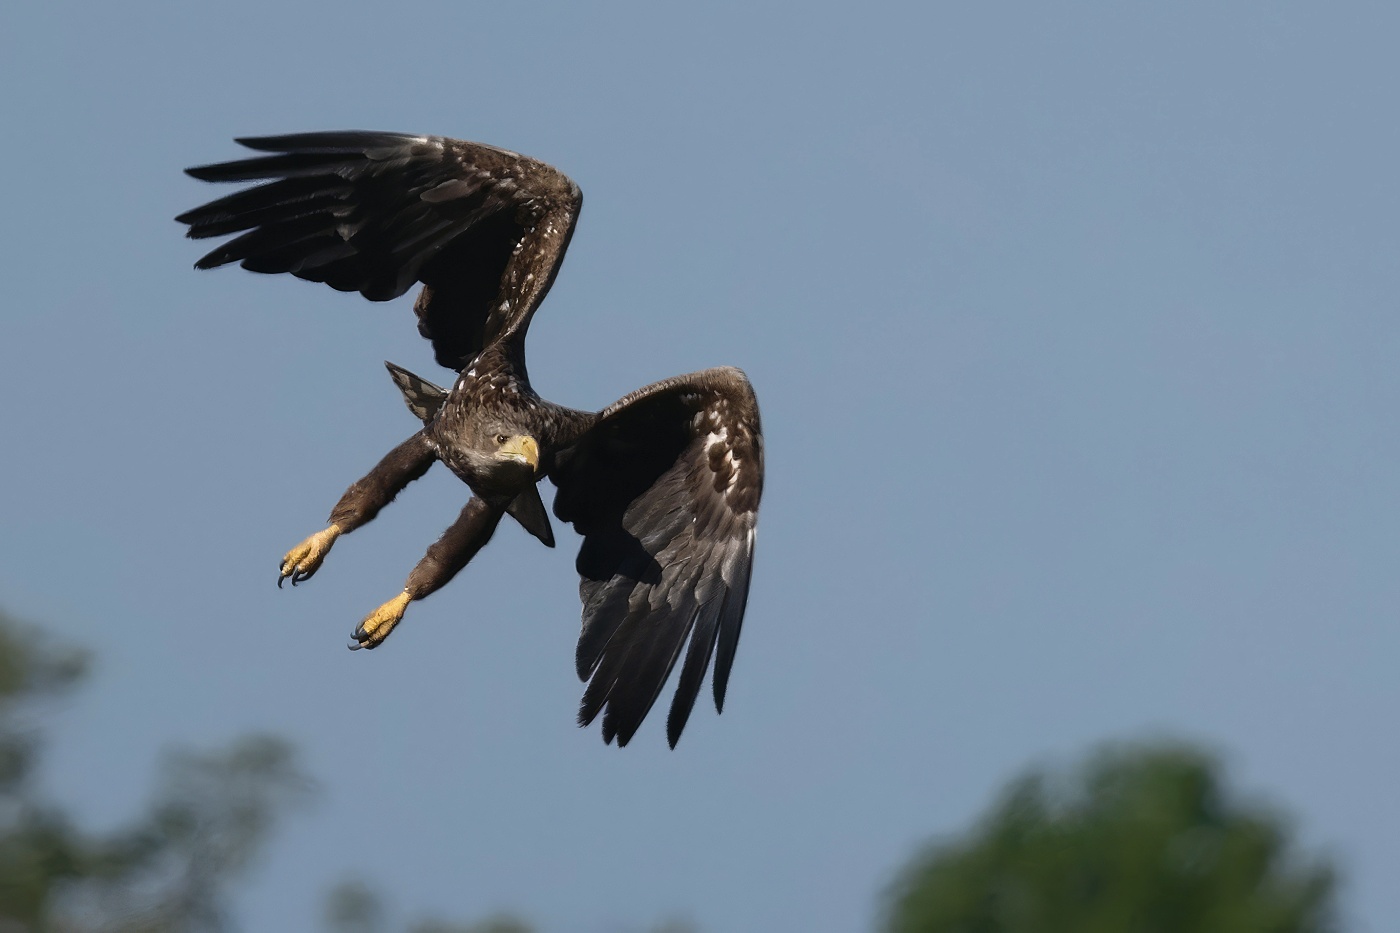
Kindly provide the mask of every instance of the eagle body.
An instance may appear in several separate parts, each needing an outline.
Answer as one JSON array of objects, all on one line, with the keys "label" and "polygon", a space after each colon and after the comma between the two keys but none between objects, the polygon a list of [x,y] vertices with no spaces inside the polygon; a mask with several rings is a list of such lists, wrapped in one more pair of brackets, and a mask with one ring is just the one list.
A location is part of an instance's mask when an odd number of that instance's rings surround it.
[{"label": "eagle body", "polygon": [[728,366],[679,376],[636,390],[599,412],[574,410],[540,398],[530,386],[525,364],[525,335],[562,262],[583,202],[579,187],[553,167],[505,149],[441,137],[348,131],[243,139],[239,143],[265,155],[186,170],[203,181],[256,183],[179,216],[193,238],[233,236],[195,263],[201,270],[236,262],[253,272],[287,273],[376,301],[393,300],[421,282],[414,308],[420,332],[432,345],[436,361],[456,374],[448,390],[390,363],[391,375],[422,426],[347,490],[331,512],[329,525],[289,551],[280,563],[278,580],[305,581],[317,571],[337,539],[372,520],[403,488],[440,460],[473,492],[456,520],[413,568],[402,592],[368,615],[353,632],[352,648],[375,648],[395,629],[409,604],[442,587],[478,553],[507,514],[549,547],[555,538],[536,484],[547,477],[556,487],[554,514],[584,537],[576,560],[583,611],[575,665],[586,686],[578,717],[585,726],[601,715],[604,741],[626,745],[652,707],[678,662],[680,670],[667,722],[668,742],[675,746],[712,663],[715,706],[721,711],[747,602],[763,473],[762,435],[756,398],[744,373]]},{"label": "eagle body", "polygon": [[[514,498],[528,482],[531,486],[547,475],[558,447],[572,443],[587,427],[592,416],[549,403],[538,396],[530,386],[523,362],[514,360],[499,346],[493,346],[472,360],[460,374],[435,415],[426,424],[428,435],[439,460],[483,498]],[[500,470],[496,459],[483,455],[493,437],[529,436],[536,439],[539,459],[527,476],[517,476],[518,470]]]}]

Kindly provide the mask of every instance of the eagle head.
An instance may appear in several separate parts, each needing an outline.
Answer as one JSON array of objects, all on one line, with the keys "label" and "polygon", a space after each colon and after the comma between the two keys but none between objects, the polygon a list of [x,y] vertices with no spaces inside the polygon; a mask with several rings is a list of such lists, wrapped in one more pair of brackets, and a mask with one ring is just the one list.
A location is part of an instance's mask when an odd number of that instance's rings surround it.
[{"label": "eagle head", "polygon": [[493,425],[476,432],[470,444],[458,451],[465,462],[470,484],[481,493],[512,496],[524,488],[533,484],[541,477],[541,453],[539,443],[533,435],[501,425]]}]

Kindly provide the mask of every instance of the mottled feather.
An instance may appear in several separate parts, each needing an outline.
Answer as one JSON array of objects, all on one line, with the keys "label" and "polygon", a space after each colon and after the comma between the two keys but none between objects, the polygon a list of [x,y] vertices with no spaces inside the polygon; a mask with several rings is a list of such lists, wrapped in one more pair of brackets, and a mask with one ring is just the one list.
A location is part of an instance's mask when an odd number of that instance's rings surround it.
[{"label": "mottled feather", "polygon": [[552,477],[558,487],[555,514],[585,536],[577,561],[584,610],[576,661],[580,678],[589,681],[578,717],[586,725],[602,713],[604,739],[626,745],[656,700],[689,637],[690,643],[668,719],[668,741],[674,746],[693,707],[712,657],[716,662],[713,686],[717,710],[722,706],[747,599],[763,467],[759,415],[752,389],[741,371],[723,368],[666,380],[629,395],[602,413],[596,426],[560,458]]},{"label": "mottled feather", "polygon": [[448,396],[448,391],[409,371],[386,360],[385,365],[398,388],[410,412],[423,423],[427,425],[442,407]]},{"label": "mottled feather", "polygon": [[274,155],[190,168],[190,176],[213,182],[267,181],[180,215],[194,239],[241,233],[207,254],[195,265],[206,269],[236,262],[255,272],[291,274],[380,301],[399,297],[418,281],[425,285],[415,305],[421,333],[432,342],[439,363],[459,371],[484,347],[509,334],[522,340],[531,316],[554,280],[582,205],[579,189],[565,176],[548,165],[507,150],[440,137],[349,131],[240,139],[244,146]]}]

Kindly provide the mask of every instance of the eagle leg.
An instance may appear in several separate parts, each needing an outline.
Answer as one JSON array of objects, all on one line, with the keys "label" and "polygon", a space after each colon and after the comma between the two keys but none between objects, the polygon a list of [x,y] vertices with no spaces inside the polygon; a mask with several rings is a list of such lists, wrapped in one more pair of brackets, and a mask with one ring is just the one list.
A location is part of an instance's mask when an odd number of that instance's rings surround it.
[{"label": "eagle leg", "polygon": [[279,564],[278,587],[288,578],[294,586],[314,575],[339,536],[350,532],[372,520],[407,484],[423,476],[436,459],[436,454],[424,431],[420,431],[388,453],[369,473],[348,488],[332,511],[329,527],[310,536],[287,553]]},{"label": "eagle leg", "polygon": [[424,598],[444,585],[463,569],[491,538],[504,512],[504,505],[490,503],[475,495],[465,506],[457,519],[428,550],[409,576],[402,592],[381,606],[364,619],[352,634],[351,650],[377,647],[401,620],[409,603]]}]

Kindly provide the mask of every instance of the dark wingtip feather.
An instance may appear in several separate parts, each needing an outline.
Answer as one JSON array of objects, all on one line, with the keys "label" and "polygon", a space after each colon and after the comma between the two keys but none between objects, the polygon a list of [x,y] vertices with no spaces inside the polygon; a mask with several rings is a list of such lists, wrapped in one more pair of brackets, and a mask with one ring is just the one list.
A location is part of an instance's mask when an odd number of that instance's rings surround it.
[{"label": "dark wingtip feather", "polygon": [[358,150],[311,150],[291,152],[186,168],[186,173],[200,180],[211,182],[232,182],[290,178],[334,174],[335,170],[345,165],[348,160],[363,159]]},{"label": "dark wingtip feather", "polygon": [[741,565],[742,571],[726,594],[720,617],[715,656],[715,666],[712,684],[715,704],[717,713],[722,714],[728,684],[736,653],[748,600],[752,568],[752,556],[750,552],[747,563]]},{"label": "dark wingtip feather", "polygon": [[195,166],[184,169],[184,173],[193,178],[203,181],[216,181],[220,180],[216,171],[225,163],[216,163],[207,165]]},{"label": "dark wingtip feather", "polygon": [[718,621],[722,614],[723,599],[727,599],[727,593],[719,600],[715,600],[697,609],[692,625],[690,643],[667,719],[667,734],[670,745],[674,748],[688,721],[700,692],[716,644]]},{"label": "dark wingtip feather", "polygon": [[604,737],[605,743],[616,742],[618,748],[623,748],[628,744],[640,726],[640,721],[624,723],[610,722],[613,718],[611,707],[604,716]]},{"label": "dark wingtip feather", "polygon": [[410,134],[382,131],[344,130],[340,131],[323,131],[266,136],[238,137],[234,141],[249,149],[267,152],[334,152],[357,151],[369,148],[396,145],[408,139],[421,138]]},{"label": "dark wingtip feather", "polygon": [[[606,715],[602,727],[602,733],[604,744],[612,744],[617,734],[615,726]],[[623,747],[626,743],[626,739],[618,740],[618,748]]]}]

